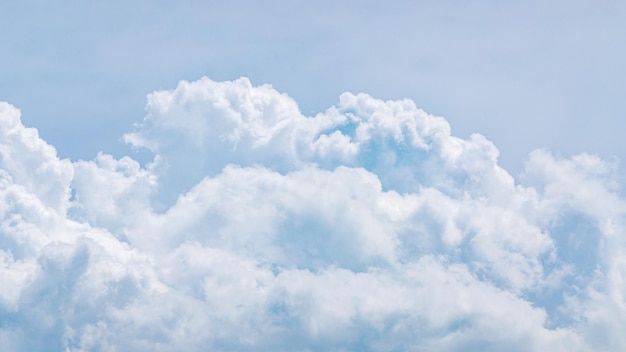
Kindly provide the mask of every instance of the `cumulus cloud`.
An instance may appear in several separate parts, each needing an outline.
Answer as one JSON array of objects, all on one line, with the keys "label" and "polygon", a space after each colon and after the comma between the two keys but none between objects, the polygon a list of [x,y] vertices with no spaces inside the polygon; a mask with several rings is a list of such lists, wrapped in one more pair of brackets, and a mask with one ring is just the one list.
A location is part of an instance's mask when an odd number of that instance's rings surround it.
[{"label": "cumulus cloud", "polygon": [[553,351],[618,350],[626,348],[626,243],[624,239],[626,204],[620,195],[616,163],[585,154],[563,159],[541,149],[530,154],[523,174],[516,180],[497,164],[498,148],[478,133],[465,140],[452,135],[447,120],[424,113],[410,100],[382,101],[364,94],[343,93],[337,104],[314,116],[303,116],[294,100],[268,85],[254,86],[245,78],[223,83],[204,78],[148,95],[147,116],[123,139],[132,146],[153,152],[153,161],[143,165],[129,157],[118,159],[102,152],[92,160],[59,159],[53,146],[40,139],[35,129],[22,126],[17,108],[0,103],[0,344],[11,350],[123,351],[130,350],[328,350]]}]

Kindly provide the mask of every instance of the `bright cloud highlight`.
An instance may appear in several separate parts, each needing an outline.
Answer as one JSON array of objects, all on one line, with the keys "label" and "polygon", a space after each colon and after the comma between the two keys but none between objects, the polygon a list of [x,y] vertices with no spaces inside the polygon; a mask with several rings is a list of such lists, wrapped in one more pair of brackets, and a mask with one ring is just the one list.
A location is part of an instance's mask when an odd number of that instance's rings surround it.
[{"label": "bright cloud highlight", "polygon": [[182,82],[173,90],[149,94],[146,116],[124,140],[131,145],[154,153],[153,162],[143,165],[129,157],[117,159],[103,152],[90,161],[59,159],[54,148],[38,137],[37,130],[23,126],[17,108],[0,102],[0,345],[15,351],[239,350],[316,351],[332,350],[411,351],[563,351],[618,350],[626,348],[626,281],[625,202],[618,192],[616,164],[585,153],[565,160],[542,149],[531,153],[519,182],[497,164],[498,149],[479,133],[465,139],[453,136],[446,120],[423,112],[411,100],[381,101],[364,94],[343,93],[336,105],[314,116],[303,116],[294,100],[268,85],[254,87],[247,78],[221,83],[204,78],[194,82]]}]

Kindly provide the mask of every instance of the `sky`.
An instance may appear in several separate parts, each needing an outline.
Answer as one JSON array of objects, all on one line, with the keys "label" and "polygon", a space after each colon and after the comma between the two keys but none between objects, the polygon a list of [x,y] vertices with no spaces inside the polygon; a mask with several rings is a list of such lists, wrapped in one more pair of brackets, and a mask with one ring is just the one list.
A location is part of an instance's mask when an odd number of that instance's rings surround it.
[{"label": "sky", "polygon": [[623,123],[625,5],[618,2],[459,1],[357,1],[186,2],[183,6],[161,1],[88,3],[70,0],[57,3],[0,1],[0,344],[10,351],[167,351],[171,350],[384,351],[577,351],[626,350],[626,213]]}]

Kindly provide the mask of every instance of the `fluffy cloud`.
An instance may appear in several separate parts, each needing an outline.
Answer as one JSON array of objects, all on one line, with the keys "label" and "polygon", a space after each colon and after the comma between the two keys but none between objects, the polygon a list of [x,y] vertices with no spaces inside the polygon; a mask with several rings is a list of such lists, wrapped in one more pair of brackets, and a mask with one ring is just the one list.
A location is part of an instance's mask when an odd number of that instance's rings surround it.
[{"label": "fluffy cloud", "polygon": [[364,94],[343,94],[336,105],[312,117],[302,115],[295,101],[267,85],[255,87],[246,79],[218,83],[205,78],[195,82],[181,82],[176,89],[149,94],[146,117],[124,139],[128,144],[151,151],[155,159],[144,166],[129,157],[118,159],[103,153],[88,161],[59,160],[54,148],[38,137],[36,130],[22,126],[17,108],[0,103],[0,342],[10,350],[284,350],[441,350],[549,350],[553,351],[616,350],[626,348],[626,243],[624,239],[626,204],[619,193],[616,163],[585,154],[563,160],[542,149],[529,155],[525,171],[517,181],[497,164],[498,149],[481,134],[462,139],[451,135],[448,123],[417,108],[411,100],[381,101]]}]

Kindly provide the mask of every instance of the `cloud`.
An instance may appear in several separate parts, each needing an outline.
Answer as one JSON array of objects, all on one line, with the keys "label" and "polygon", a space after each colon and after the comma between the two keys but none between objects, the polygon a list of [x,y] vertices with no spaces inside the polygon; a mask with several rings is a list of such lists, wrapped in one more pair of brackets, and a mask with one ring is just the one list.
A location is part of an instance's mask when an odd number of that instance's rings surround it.
[{"label": "cloud", "polygon": [[17,108],[0,103],[0,306],[0,342],[12,350],[333,350],[538,350],[571,351],[624,349],[626,257],[624,239],[626,204],[620,195],[616,164],[585,153],[565,160],[541,149],[530,154],[524,172],[517,181],[497,164],[498,148],[478,133],[465,140],[451,135],[449,123],[421,110],[410,100],[381,101],[364,94],[343,93],[337,104],[314,116],[303,116],[294,100],[267,85],[254,87],[247,78],[221,83],[205,78],[148,95],[147,116],[123,139],[134,147],[149,149],[155,159],[143,165],[129,157],[118,159],[102,152],[92,160],[65,160],[31,128],[22,126]]}]

